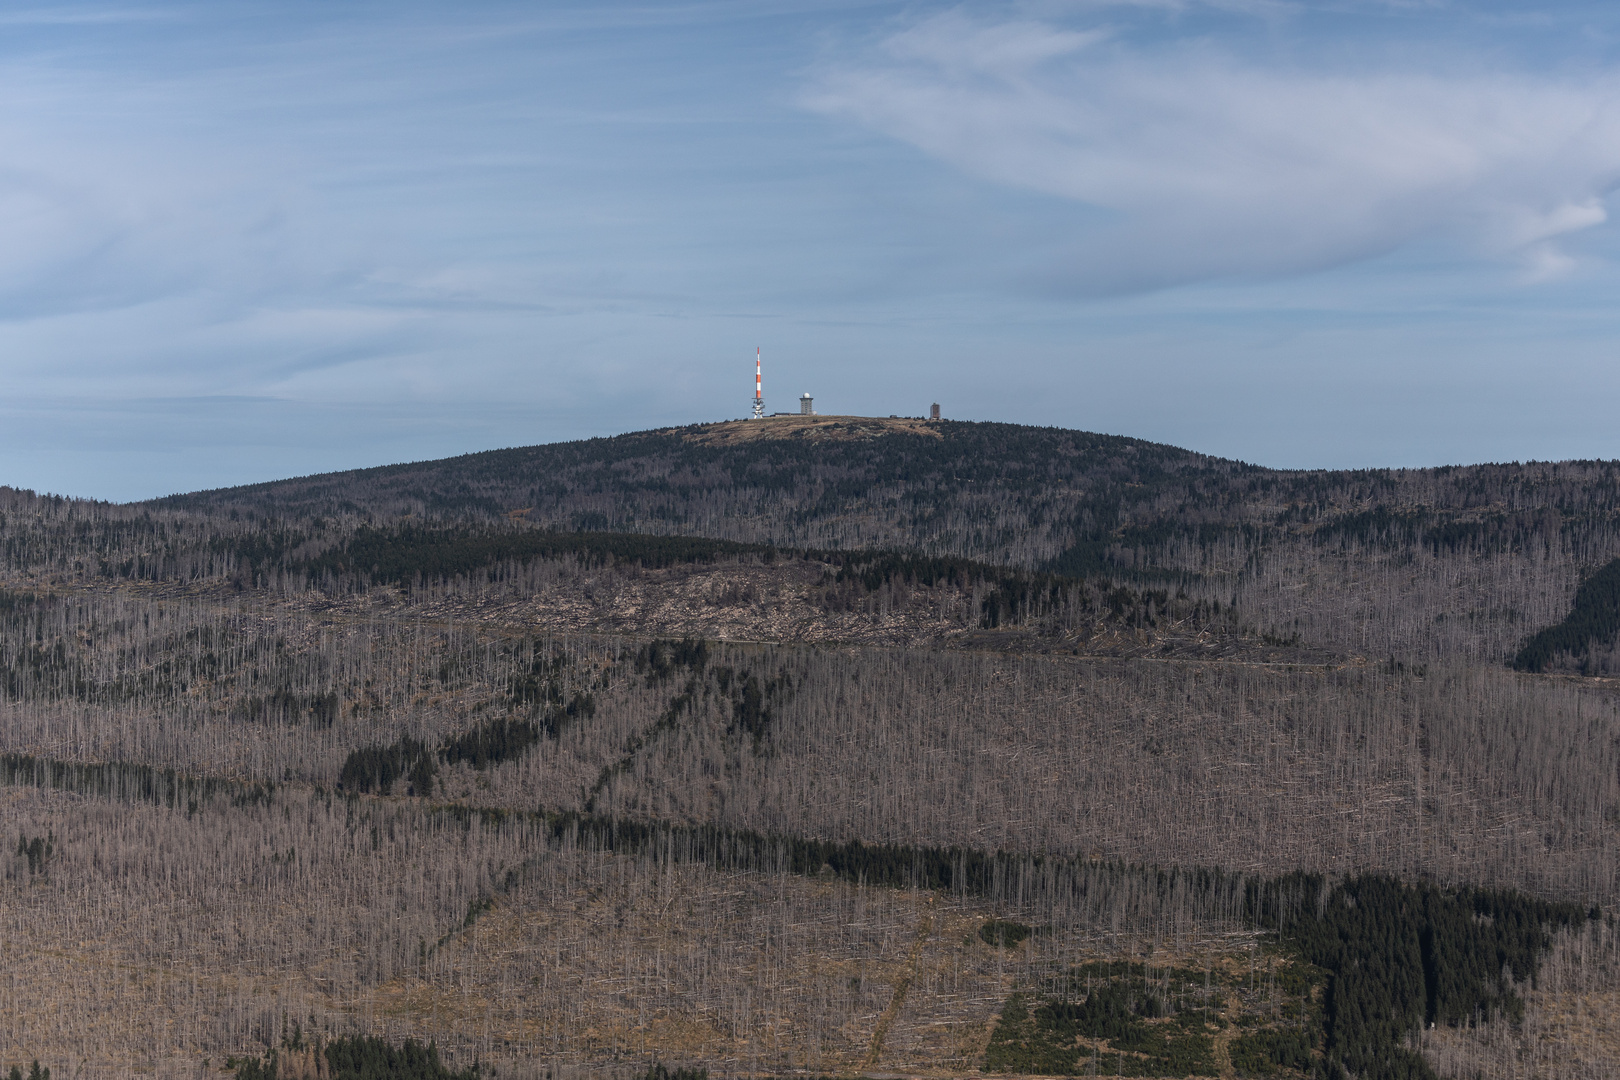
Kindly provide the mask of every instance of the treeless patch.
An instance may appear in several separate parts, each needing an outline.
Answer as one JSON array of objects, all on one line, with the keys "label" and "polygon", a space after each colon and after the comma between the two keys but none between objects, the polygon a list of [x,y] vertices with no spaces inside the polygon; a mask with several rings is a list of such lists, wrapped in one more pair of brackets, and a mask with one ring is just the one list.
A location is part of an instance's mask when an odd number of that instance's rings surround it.
[{"label": "treeless patch", "polygon": [[791,415],[708,424],[685,430],[683,441],[704,445],[734,445],[771,439],[796,440],[814,442],[867,440],[897,434],[922,435],[937,439],[943,439],[939,424],[920,418],[903,417],[813,416]]}]

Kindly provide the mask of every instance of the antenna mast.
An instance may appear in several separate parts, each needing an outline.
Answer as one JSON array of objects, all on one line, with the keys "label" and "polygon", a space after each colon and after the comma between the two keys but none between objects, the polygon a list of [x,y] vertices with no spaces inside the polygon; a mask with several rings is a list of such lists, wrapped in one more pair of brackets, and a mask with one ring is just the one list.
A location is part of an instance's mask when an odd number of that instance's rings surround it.
[{"label": "antenna mast", "polygon": [[752,419],[760,419],[764,417],[762,392],[762,381],[760,351],[759,347],[756,347],[756,392],[752,404]]}]

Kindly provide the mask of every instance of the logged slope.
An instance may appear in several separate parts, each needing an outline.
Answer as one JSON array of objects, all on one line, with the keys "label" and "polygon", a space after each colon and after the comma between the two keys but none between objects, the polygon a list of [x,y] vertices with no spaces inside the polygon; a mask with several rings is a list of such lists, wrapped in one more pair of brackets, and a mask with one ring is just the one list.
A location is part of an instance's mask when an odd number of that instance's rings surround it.
[{"label": "logged slope", "polygon": [[[17,979],[0,989],[0,1012],[14,1020],[0,1061],[90,1062],[84,1076],[196,1076],[199,1064],[275,1042],[288,1014],[328,1031],[436,1038],[460,1066],[477,1058],[519,1078],[631,1059],[698,1060],[753,1076],[924,1066],[941,1078],[979,1068],[1093,1073],[1099,1036],[1110,1040],[1107,1065],[1128,1075],[1215,1075],[1224,1058],[1268,1074],[1267,1059],[1399,1045],[1423,1015],[1421,985],[1455,989],[1420,932],[1434,912],[1408,908],[1388,951],[1406,1004],[1367,1038],[1329,1011],[1324,1032],[1237,923],[1245,880],[1209,871],[1383,871],[1432,880],[1514,885],[1546,897],[1613,903],[1620,894],[1620,700],[1606,683],[1526,678],[1501,669],[1337,668],[987,653],[531,635],[521,623],[417,615],[414,606],[335,611],[321,595],[185,594],[131,587],[10,596],[0,611],[0,661],[11,676],[0,712],[0,796],[18,846],[0,854],[0,956]],[[1170,1016],[1075,1014],[1081,987],[1122,961],[1175,992]],[[1500,957],[1485,944],[1447,965],[1504,997]],[[1022,945],[985,932],[991,915],[1026,927]],[[1198,864],[1191,875],[1125,868],[1125,862]],[[1114,1059],[1126,1034],[1145,1061]],[[980,886],[945,888],[974,866]],[[914,882],[937,890],[928,896],[888,889]],[[1344,983],[1364,1001],[1383,989]]]}]

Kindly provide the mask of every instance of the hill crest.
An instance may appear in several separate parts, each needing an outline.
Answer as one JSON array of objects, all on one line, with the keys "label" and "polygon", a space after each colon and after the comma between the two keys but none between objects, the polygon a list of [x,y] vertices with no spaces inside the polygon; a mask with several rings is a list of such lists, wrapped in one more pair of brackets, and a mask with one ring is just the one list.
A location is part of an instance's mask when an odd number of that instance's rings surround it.
[{"label": "hill crest", "polygon": [[945,437],[938,422],[912,417],[868,417],[848,415],[783,415],[702,425],[695,429],[667,429],[665,433],[680,436],[685,442],[699,445],[730,446],[769,440],[794,440],[807,442],[862,441],[894,435],[919,435],[941,440]]}]

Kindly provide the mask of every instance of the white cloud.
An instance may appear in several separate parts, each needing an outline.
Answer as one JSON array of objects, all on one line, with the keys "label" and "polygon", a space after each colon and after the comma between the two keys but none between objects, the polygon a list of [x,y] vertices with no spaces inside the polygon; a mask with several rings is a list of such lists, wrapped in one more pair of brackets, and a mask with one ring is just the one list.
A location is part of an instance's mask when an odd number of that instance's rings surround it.
[{"label": "white cloud", "polygon": [[1104,40],[1108,36],[1102,29],[1082,32],[1062,30],[1036,23],[1020,22],[988,26],[973,26],[955,14],[931,19],[888,39],[887,52],[899,59],[929,63],[954,74],[976,72],[1014,78],[1036,65],[1068,55]]},{"label": "white cloud", "polygon": [[954,13],[933,17],[889,39],[879,56],[824,71],[806,100],[810,108],[859,121],[985,180],[1069,199],[1106,211],[1110,220],[1047,273],[1048,284],[1071,291],[1118,291],[1224,276],[1264,276],[1328,267],[1395,250],[1420,239],[1446,239],[1477,255],[1517,258],[1538,277],[1570,265],[1557,241],[1607,220],[1603,200],[1620,179],[1620,79],[1605,73],[1583,79],[1397,71],[1331,72],[1245,62],[1197,44],[1133,49],[1101,34],[1026,22],[985,25]]}]

